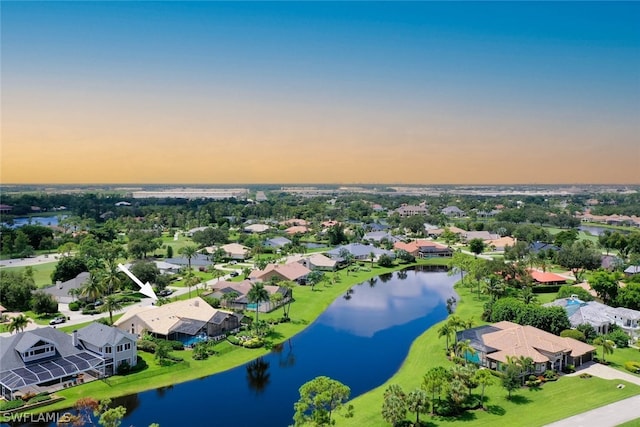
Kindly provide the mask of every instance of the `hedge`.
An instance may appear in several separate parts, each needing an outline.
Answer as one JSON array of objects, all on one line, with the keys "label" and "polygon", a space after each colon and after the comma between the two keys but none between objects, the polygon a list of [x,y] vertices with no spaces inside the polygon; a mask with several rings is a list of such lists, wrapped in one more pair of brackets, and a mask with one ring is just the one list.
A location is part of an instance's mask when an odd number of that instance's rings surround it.
[{"label": "hedge", "polygon": [[6,411],[14,409],[21,407],[25,405],[25,402],[21,399],[17,399],[13,400],[0,402],[0,411]]},{"label": "hedge", "polygon": [[634,361],[629,361],[624,364],[625,369],[633,373],[640,373],[640,362]]},{"label": "hedge", "polygon": [[37,395],[29,400],[28,403],[31,404],[44,401],[51,400],[51,396],[47,394],[45,395]]},{"label": "hedge", "polygon": [[551,293],[557,293],[560,289],[562,285],[538,285],[540,286],[536,286],[532,287],[532,292],[536,294]]}]

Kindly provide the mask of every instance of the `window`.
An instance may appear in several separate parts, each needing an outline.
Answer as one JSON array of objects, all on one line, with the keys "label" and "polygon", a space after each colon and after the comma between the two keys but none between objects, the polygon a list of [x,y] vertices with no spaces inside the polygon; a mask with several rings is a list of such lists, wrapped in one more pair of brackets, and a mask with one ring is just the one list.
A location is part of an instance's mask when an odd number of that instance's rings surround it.
[{"label": "window", "polygon": [[123,351],[123,347],[122,345],[118,345],[117,348],[117,352],[121,352]]},{"label": "window", "polygon": [[125,343],[124,346],[124,350],[130,350],[131,348],[131,343]]},{"label": "window", "polygon": [[112,347],[110,346],[106,346],[105,349],[105,353],[112,353]]}]

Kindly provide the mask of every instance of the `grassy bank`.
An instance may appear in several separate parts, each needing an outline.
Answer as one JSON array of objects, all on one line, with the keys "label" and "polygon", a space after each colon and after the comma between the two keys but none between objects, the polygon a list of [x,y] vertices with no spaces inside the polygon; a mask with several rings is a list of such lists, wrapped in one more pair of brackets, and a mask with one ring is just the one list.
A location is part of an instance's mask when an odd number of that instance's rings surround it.
[{"label": "grassy bank", "polygon": [[[215,347],[220,354],[203,361],[192,360],[190,351],[175,352],[175,354],[185,359],[185,363],[176,364],[168,367],[159,367],[151,355],[140,353],[149,366],[146,370],[132,375],[111,377],[104,381],[97,381],[61,391],[55,394],[65,397],[65,400],[43,408],[39,412],[64,409],[72,406],[78,398],[89,396],[98,399],[111,398],[171,385],[207,376],[234,368],[268,353],[268,348],[254,349],[247,349],[224,342]],[[283,342],[305,329],[337,298],[342,295],[347,289],[372,277],[398,270],[402,267],[390,268],[382,268],[375,265],[371,269],[368,263],[364,268],[369,270],[347,274],[343,271],[336,273],[339,277],[334,284],[320,284],[313,289],[307,286],[296,287],[294,291],[295,302],[290,311],[291,322],[276,325],[272,333],[273,343]],[[418,265],[429,265],[446,264],[447,260],[435,259],[431,260],[420,260]],[[282,317],[282,310],[279,309],[260,317],[265,319]],[[328,273],[330,277],[335,273]]]},{"label": "grassy bank", "polygon": [[[524,388],[514,393],[515,398],[507,400],[507,393],[498,382],[486,389],[488,411],[472,411],[457,419],[422,416],[430,422],[429,426],[461,425],[470,426],[508,425],[539,426],[635,395],[640,394],[640,387],[620,380],[609,381],[597,378],[582,379],[578,377],[563,377],[557,381],[544,384],[539,390]],[[355,410],[354,418],[339,418],[337,424],[341,426],[381,426],[388,425],[381,416],[381,411],[384,390],[391,384],[400,384],[406,392],[419,387],[426,371],[435,366],[451,366],[444,353],[445,339],[438,337],[437,331],[442,323],[432,327],[414,341],[408,356],[397,373],[381,386],[352,400]],[[476,325],[481,324],[480,318],[484,298],[479,299],[467,289],[458,286],[459,302],[456,314],[463,319],[473,319]],[[625,383],[626,387],[622,390],[615,387],[620,383]]]}]

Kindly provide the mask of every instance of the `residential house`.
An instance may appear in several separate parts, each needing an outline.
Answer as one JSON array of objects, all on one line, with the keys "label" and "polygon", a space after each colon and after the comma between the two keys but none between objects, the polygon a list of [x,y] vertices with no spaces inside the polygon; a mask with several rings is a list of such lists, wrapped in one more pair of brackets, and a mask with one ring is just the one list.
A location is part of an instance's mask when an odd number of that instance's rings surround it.
[{"label": "residential house", "polygon": [[389,233],[385,231],[372,231],[364,234],[362,238],[363,241],[368,241],[372,242],[379,243],[384,240],[386,240],[390,242],[394,242],[400,240]]},{"label": "residential house", "polygon": [[466,354],[467,358],[478,365],[497,370],[503,370],[507,362],[507,357],[530,357],[534,363],[533,373],[541,374],[548,370],[560,371],[567,365],[579,366],[586,362],[591,361],[596,348],[590,345],[571,338],[560,337],[531,326],[523,326],[510,322],[504,321],[490,325],[486,325],[457,332],[457,341],[469,340],[471,347],[476,351],[474,355]]},{"label": "residential house", "polygon": [[293,242],[285,237],[274,237],[264,241],[264,246],[276,249],[279,249],[287,245],[292,243]]},{"label": "residential house", "polygon": [[562,285],[566,284],[567,280],[566,278],[557,274],[550,272],[545,272],[533,269],[529,269],[529,272],[535,283],[539,285]]},{"label": "residential house", "polygon": [[79,378],[88,377],[100,378],[106,375],[105,369],[106,361],[101,355],[85,348],[76,335],[72,336],[52,327],[44,327],[0,338],[0,394],[7,399],[13,399],[18,392],[40,392],[52,388],[60,388],[76,382]]},{"label": "residential house", "polygon": [[625,269],[624,272],[626,276],[632,276],[640,273],[640,265],[633,265],[635,266],[630,266]]},{"label": "residential house", "polygon": [[529,245],[529,249],[532,253],[536,254],[542,251],[550,251],[557,252],[561,249],[558,246],[548,243],[537,241],[533,242]]},{"label": "residential house", "polygon": [[507,246],[511,246],[511,247],[515,246],[516,241],[513,237],[507,236],[503,236],[505,237],[500,237],[496,239],[485,240],[484,242],[487,248],[492,251],[503,252]]},{"label": "residential house", "polygon": [[344,249],[351,254],[355,260],[360,260],[371,261],[371,255],[373,252],[374,261],[384,254],[389,256],[395,259],[395,254],[391,251],[386,250],[367,245],[356,243],[343,245],[326,252],[326,255],[339,262],[343,261],[341,253]]},{"label": "residential house", "polygon": [[147,332],[155,336],[171,340],[178,340],[185,341],[197,336],[219,337],[229,332],[235,331],[239,328],[242,315],[222,310],[215,309],[200,297],[178,301],[158,306],[137,306],[131,308],[113,324],[119,329],[140,336],[143,332]]},{"label": "residential house", "polygon": [[456,206],[448,206],[442,209],[441,208],[441,213],[449,217],[463,217],[466,213],[460,209]]},{"label": "residential house", "polygon": [[248,278],[253,282],[269,282],[275,277],[280,280],[294,281],[300,284],[305,284],[307,277],[311,272],[310,269],[301,264],[294,262],[295,263],[283,264],[269,264],[262,270],[252,270]]},{"label": "residential house", "polygon": [[607,270],[612,271],[620,269],[624,265],[624,261],[620,258],[613,255],[602,255],[601,260],[601,267]]},{"label": "residential house", "polygon": [[430,214],[428,210],[424,205],[410,205],[404,204],[395,210],[395,211],[399,216],[403,218],[418,215],[422,215],[426,216]]},{"label": "residential house", "polygon": [[[210,295],[215,298],[218,298],[226,308],[237,310],[256,310],[256,306],[252,306],[247,296],[254,284],[250,280],[245,280],[240,282],[232,282],[224,281],[215,283],[211,287],[212,292]],[[260,303],[257,308],[259,312],[269,312],[290,301],[292,294],[291,290],[285,287],[273,285],[264,285],[265,290],[269,293],[270,297],[274,294],[281,294],[283,298],[280,303],[276,305],[271,298],[268,301]],[[236,292],[237,296],[233,301],[226,302],[224,296],[232,292]]]},{"label": "residential house", "polygon": [[89,271],[80,273],[74,278],[64,282],[59,281],[54,285],[42,289],[44,293],[51,295],[54,298],[60,303],[67,304],[77,299],[76,297],[72,295],[68,292],[72,289],[80,291],[79,290],[89,281],[90,275]]},{"label": "residential house", "polygon": [[425,240],[415,240],[410,242],[398,242],[394,243],[394,250],[398,251],[403,250],[418,258],[448,257],[452,256],[454,250],[447,246],[433,241]]},{"label": "residential house", "polygon": [[251,224],[249,225],[244,227],[244,232],[249,233],[262,233],[272,228],[268,225],[264,224]]},{"label": "residential house", "polygon": [[426,233],[430,237],[436,238],[441,236],[445,231],[445,230],[449,230],[452,233],[461,236],[468,232],[467,231],[457,227],[453,226],[445,228],[425,228]]},{"label": "residential house", "polygon": [[136,365],[137,361],[137,336],[120,330],[114,327],[108,326],[101,323],[94,322],[83,328],[73,332],[82,345],[88,350],[101,356],[105,361],[105,371],[106,375],[111,375],[117,372],[118,367],[123,363],[125,363],[132,367]]},{"label": "residential house", "polygon": [[302,264],[310,270],[335,271],[337,265],[337,261],[328,257],[323,254],[319,253],[313,253],[315,254],[305,255],[297,254],[291,255],[286,258],[285,264],[296,263]]},{"label": "residential house", "polygon": [[280,225],[289,226],[287,227],[294,226],[309,226],[309,222],[303,219],[302,219],[295,218],[291,219],[280,222]]},{"label": "residential house", "polygon": [[466,231],[462,234],[462,238],[466,243],[474,239],[480,239],[484,241],[500,239],[500,235],[491,233],[487,231]]},{"label": "residential house", "polygon": [[[174,264],[164,261],[152,261],[156,266],[161,274],[178,274],[183,267],[183,265]],[[129,270],[130,270],[132,266],[131,262],[123,265]],[[192,262],[192,266],[194,265]],[[193,257],[192,260],[193,263]]]},{"label": "residential house", "polygon": [[248,257],[250,252],[250,248],[240,244],[236,243],[229,243],[231,244],[226,244],[219,247],[225,252],[227,259],[238,260],[243,260]]},{"label": "residential house", "polygon": [[198,268],[199,267],[205,268],[213,264],[210,258],[207,254],[197,253],[189,260],[187,257],[181,257],[167,258],[165,261],[166,263],[176,265],[183,267],[189,266]]},{"label": "residential house", "polygon": [[604,334],[608,333],[610,326],[615,324],[628,334],[632,340],[637,340],[640,336],[640,311],[630,309],[622,307],[611,307],[596,301],[582,301],[574,297],[558,299],[544,306],[559,306],[565,308],[571,324],[574,328],[581,324],[588,323],[599,333]]},{"label": "residential house", "polygon": [[295,225],[285,229],[285,233],[289,235],[302,234],[308,233],[310,231],[309,227],[308,227],[304,225]]}]

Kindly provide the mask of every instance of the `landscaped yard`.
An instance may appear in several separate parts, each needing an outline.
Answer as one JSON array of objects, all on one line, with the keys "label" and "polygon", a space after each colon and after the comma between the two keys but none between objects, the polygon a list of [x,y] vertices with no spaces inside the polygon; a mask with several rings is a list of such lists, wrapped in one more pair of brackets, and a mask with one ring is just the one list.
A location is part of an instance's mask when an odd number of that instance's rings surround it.
[{"label": "landscaped yard", "polygon": [[[629,384],[623,389],[616,389],[619,380],[609,381],[597,378],[561,377],[558,381],[545,383],[539,390],[523,388],[515,392],[512,401],[506,400],[507,392],[495,378],[495,384],[487,388],[486,393],[488,411],[472,411],[457,419],[423,417],[430,420],[433,426],[441,425],[462,424],[470,426],[507,425],[539,426],[640,393],[640,386]],[[384,390],[391,384],[398,384],[408,391],[420,386],[424,373],[433,366],[452,366],[451,362],[444,356],[445,338],[438,338],[439,324],[429,329],[413,343],[409,355],[398,372],[384,384],[372,391],[356,398],[350,402],[355,408],[354,418],[339,418],[338,425],[345,426],[380,425],[389,425],[380,417]],[[458,292],[463,302],[459,306],[456,312],[463,320],[473,319],[476,325],[482,324],[479,318],[484,300],[478,300],[475,294],[471,295],[468,289],[460,288]]]},{"label": "landscaped yard", "polygon": [[[37,287],[43,287],[47,286],[52,285],[51,276],[58,262],[51,262],[49,263],[38,264],[33,266],[32,267],[34,274],[34,280]],[[12,271],[20,273],[24,271],[26,267],[2,267],[2,271]]]}]

